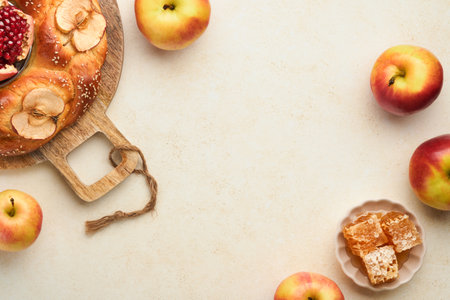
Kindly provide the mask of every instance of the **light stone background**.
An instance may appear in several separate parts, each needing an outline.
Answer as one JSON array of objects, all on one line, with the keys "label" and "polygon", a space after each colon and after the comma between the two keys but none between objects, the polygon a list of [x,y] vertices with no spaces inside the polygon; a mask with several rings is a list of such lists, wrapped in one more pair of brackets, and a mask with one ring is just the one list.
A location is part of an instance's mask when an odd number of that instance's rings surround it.
[{"label": "light stone background", "polygon": [[[29,249],[18,253],[0,253],[0,299],[271,299],[279,282],[288,275],[300,271],[312,271],[324,274],[337,282],[347,299],[448,299],[450,292],[449,237],[450,215],[424,206],[413,195],[408,183],[408,163],[413,150],[425,140],[450,131],[450,94],[448,76],[450,72],[450,4],[449,0],[367,1],[245,1],[227,0],[213,1],[210,25],[204,35],[188,49],[176,52],[162,52],[149,45],[137,29],[132,0],[119,0],[125,34],[125,58],[122,80],[107,114],[127,138],[142,149],[160,186],[159,200],[156,213],[114,225],[92,236],[85,236],[83,223],[120,209],[129,210],[141,208],[149,198],[144,179],[133,176],[99,201],[87,204],[78,199],[55,169],[48,163],[24,169],[0,172],[0,189],[16,188],[34,195],[42,205],[44,220],[41,236]],[[393,291],[374,293],[357,287],[341,270],[334,255],[335,227],[348,210],[366,200],[386,198],[399,202],[418,215],[425,229],[428,248],[423,266],[410,282]],[[369,75],[375,59],[387,48],[404,43],[425,46],[440,59],[446,75],[443,89],[437,101],[426,110],[406,118],[393,117],[382,111],[374,101],[369,84]],[[90,184],[110,169],[106,159],[109,145],[98,136],[70,156],[71,165]]]}]

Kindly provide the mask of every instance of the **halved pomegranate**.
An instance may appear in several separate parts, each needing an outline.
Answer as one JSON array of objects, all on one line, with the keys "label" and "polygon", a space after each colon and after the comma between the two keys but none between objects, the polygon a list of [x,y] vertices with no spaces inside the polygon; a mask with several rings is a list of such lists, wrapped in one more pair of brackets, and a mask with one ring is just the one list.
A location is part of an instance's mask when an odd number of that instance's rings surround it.
[{"label": "halved pomegranate", "polygon": [[34,22],[32,17],[24,13],[17,8],[11,5],[5,0],[0,0],[0,81],[5,80],[17,74],[18,70],[14,65],[27,57],[34,39]]}]

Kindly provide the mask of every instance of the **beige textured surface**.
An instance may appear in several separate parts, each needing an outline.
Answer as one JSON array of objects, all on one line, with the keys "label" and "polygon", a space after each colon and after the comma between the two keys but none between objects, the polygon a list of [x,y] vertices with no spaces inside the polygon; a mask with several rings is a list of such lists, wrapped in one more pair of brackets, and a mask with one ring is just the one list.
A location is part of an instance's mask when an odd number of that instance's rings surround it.
[{"label": "beige textured surface", "polygon": [[[43,206],[44,220],[41,236],[31,248],[19,253],[0,253],[0,288],[3,299],[270,299],[283,277],[299,271],[313,271],[324,274],[337,282],[347,299],[421,299],[432,295],[433,299],[445,299],[450,293],[448,280],[450,244],[448,238],[450,215],[424,206],[413,195],[408,182],[408,162],[413,151],[424,140],[448,132],[450,109],[448,38],[450,34],[450,6],[447,0],[425,1],[253,1],[213,0],[210,25],[204,35],[189,48],[178,52],[162,52],[151,47],[136,29],[132,0],[119,0],[125,31],[125,64],[120,87],[107,113],[126,137],[144,151],[152,172],[160,182],[160,198],[155,215],[116,224],[93,236],[84,235],[83,222],[120,209],[140,208],[148,198],[144,179],[133,176],[101,200],[87,205],[79,200],[51,165],[45,164],[25,169],[0,172],[0,189],[16,188],[34,195]],[[334,238],[336,225],[349,209],[367,199],[387,198],[401,203],[417,215],[425,229],[428,248],[423,266],[410,282],[396,290],[377,294],[359,288],[343,274],[334,256]],[[438,100],[425,111],[406,118],[394,118],[381,111],[372,99],[368,75],[377,56],[388,47],[404,43],[420,45],[429,49],[440,59],[444,69],[444,87]],[[108,171],[107,147],[99,137],[72,155],[73,167],[89,182]]]}]

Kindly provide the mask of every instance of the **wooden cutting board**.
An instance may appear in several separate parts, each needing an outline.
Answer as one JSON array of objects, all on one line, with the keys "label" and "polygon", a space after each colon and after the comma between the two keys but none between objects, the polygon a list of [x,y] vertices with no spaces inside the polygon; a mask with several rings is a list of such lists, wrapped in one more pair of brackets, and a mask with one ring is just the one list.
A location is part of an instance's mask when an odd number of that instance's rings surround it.
[{"label": "wooden cutting board", "polygon": [[102,71],[102,77],[97,98],[87,112],[72,126],[63,130],[48,143],[36,151],[27,155],[12,157],[0,157],[0,169],[8,169],[21,168],[48,161],[57,168],[78,196],[85,201],[93,201],[101,197],[116,186],[132,173],[136,167],[140,156],[136,152],[128,151],[121,151],[122,161],[115,169],[95,183],[88,186],[81,182],[67,162],[67,156],[72,151],[98,132],[103,133],[114,146],[131,146],[124,136],[120,133],[105,113],[115,93],[119,83],[123,63],[124,45],[123,29],[119,11],[116,0],[99,0],[102,10],[107,21],[108,53]]}]

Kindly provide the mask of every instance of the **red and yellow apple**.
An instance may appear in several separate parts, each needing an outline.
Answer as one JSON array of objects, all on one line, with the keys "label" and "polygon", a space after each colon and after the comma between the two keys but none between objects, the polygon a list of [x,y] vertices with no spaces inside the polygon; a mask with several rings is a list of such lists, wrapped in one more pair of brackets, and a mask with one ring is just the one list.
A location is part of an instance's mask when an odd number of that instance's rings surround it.
[{"label": "red and yellow apple", "polygon": [[284,279],[279,285],[275,293],[274,300],[344,300],[344,297],[341,291],[335,282],[323,275],[310,272],[298,272]]},{"label": "red and yellow apple", "polygon": [[443,69],[438,59],[429,51],[421,47],[408,45],[400,45],[391,48],[382,53],[376,61],[371,72],[370,85],[375,98],[379,105],[385,110],[391,113],[399,116],[408,115],[423,109],[431,105],[438,96],[441,90],[443,83]]},{"label": "red and yellow apple", "polygon": [[436,137],[426,141],[419,146],[414,152],[410,160],[409,171],[409,177],[411,186],[417,197],[424,203],[434,208],[441,210],[450,210],[450,134]]},{"label": "red and yellow apple", "polygon": [[30,246],[36,239],[41,231],[42,221],[42,211],[40,206],[36,200],[31,196],[23,192],[16,190],[6,190],[0,193],[0,250],[7,251],[17,251],[22,250]]},{"label": "red and yellow apple", "polygon": [[209,23],[210,15],[211,10],[209,0],[135,0],[135,12],[137,24],[139,29],[148,40],[155,46],[161,49],[168,50],[177,50],[185,48],[194,42],[206,29]]}]

